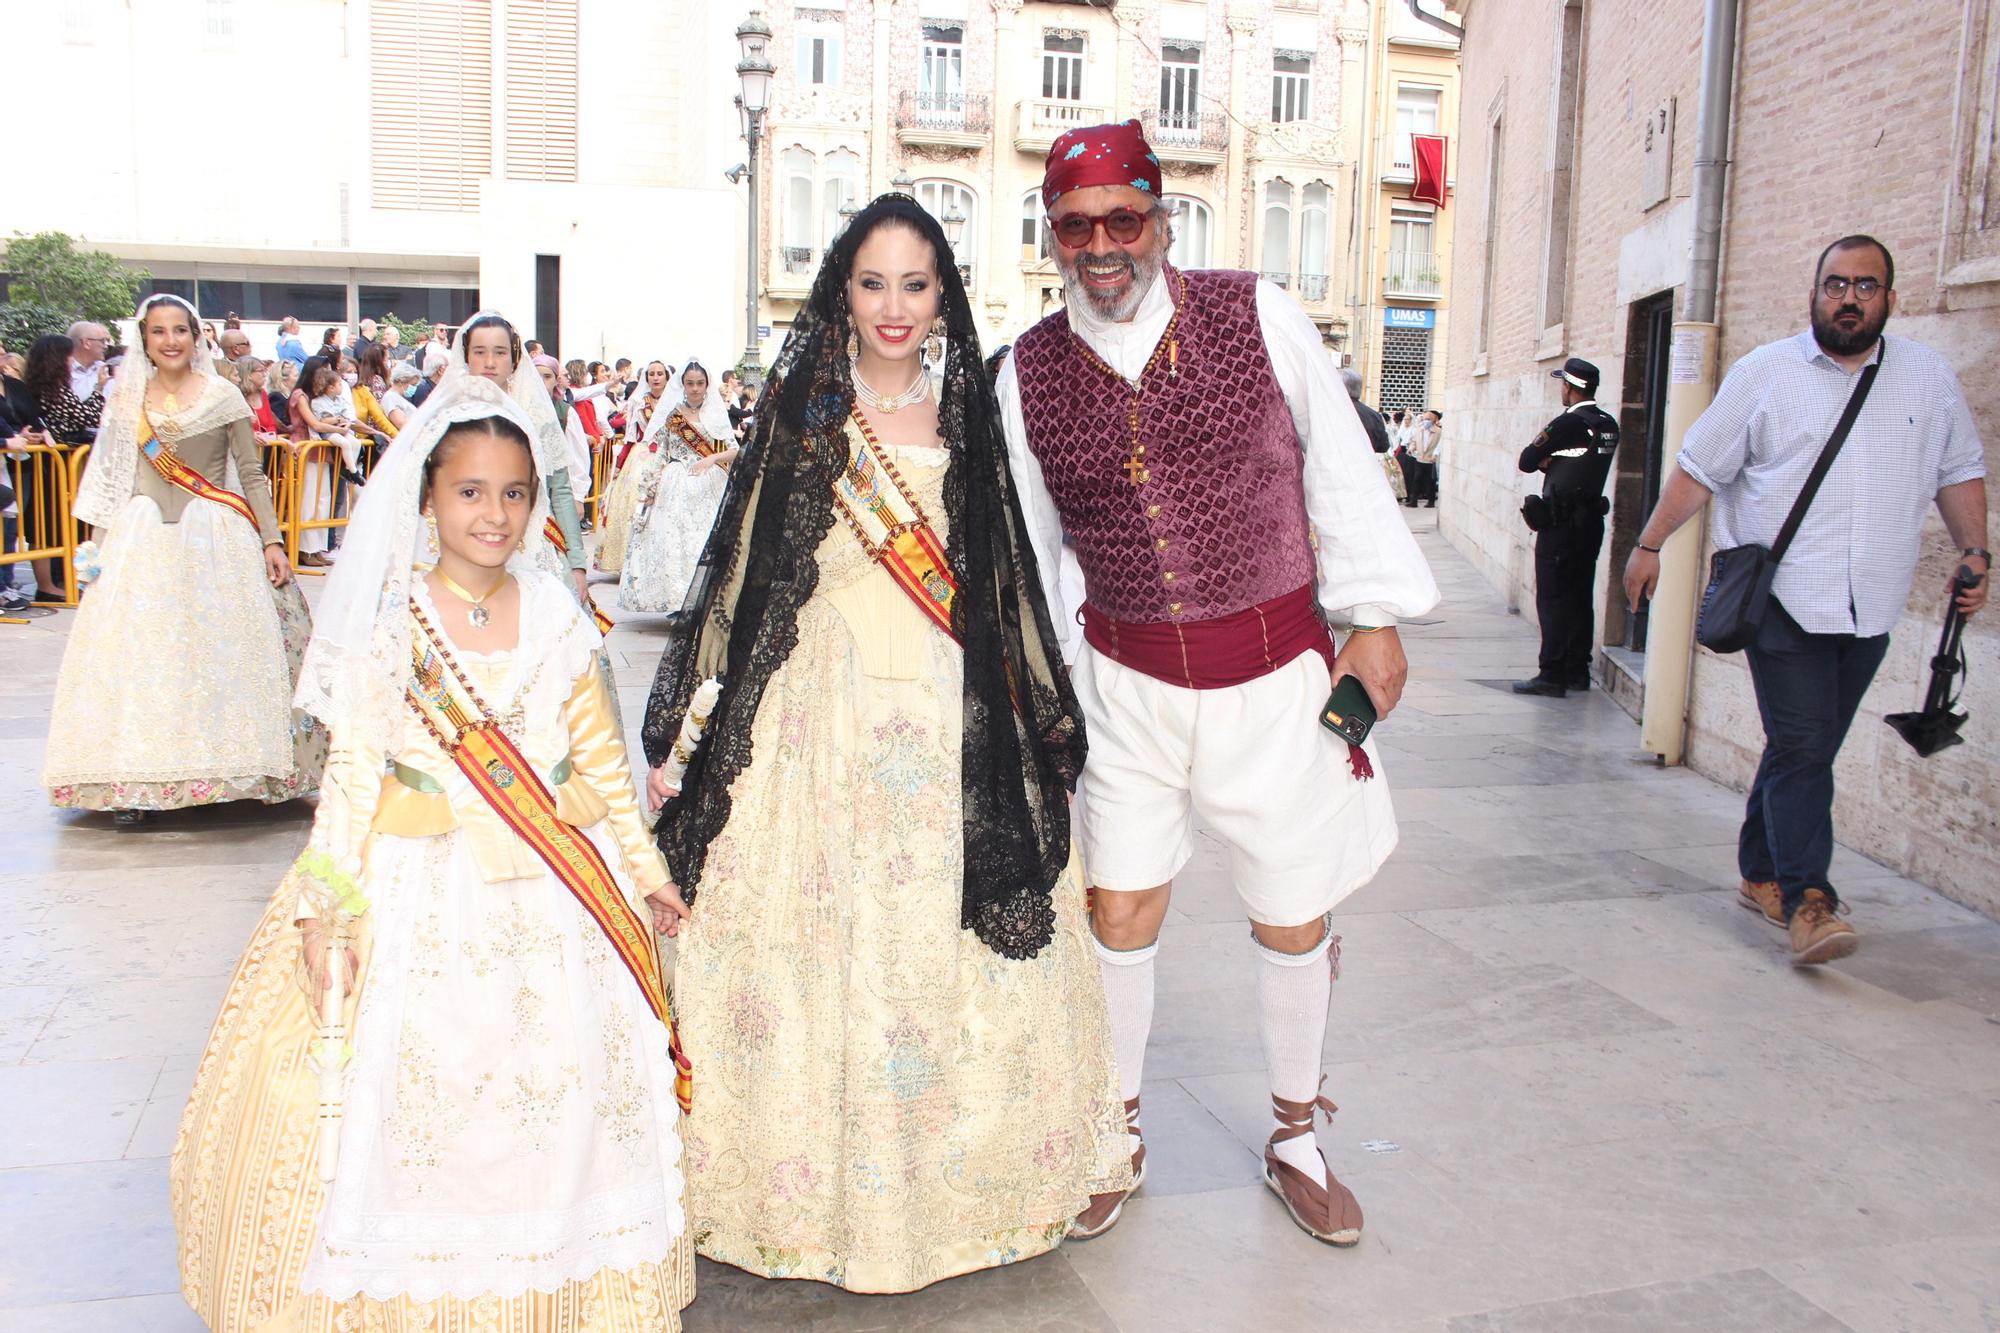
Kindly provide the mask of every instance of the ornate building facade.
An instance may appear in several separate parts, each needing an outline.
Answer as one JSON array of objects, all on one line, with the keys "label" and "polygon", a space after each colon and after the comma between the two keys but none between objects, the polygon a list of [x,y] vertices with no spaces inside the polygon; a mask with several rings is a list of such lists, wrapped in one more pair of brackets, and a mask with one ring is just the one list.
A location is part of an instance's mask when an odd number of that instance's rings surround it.
[{"label": "ornate building facade", "polygon": [[1061,279],[1046,248],[1038,189],[1046,154],[1055,137],[1071,126],[1137,118],[1162,160],[1179,265],[1255,269],[1291,291],[1340,353],[1357,345],[1358,324],[1376,314],[1379,292],[1362,285],[1387,212],[1364,160],[1373,138],[1371,83],[1397,7],[1360,0],[1286,0],[1276,5],[1155,0],[1079,3],[1020,0],[811,0],[766,11],[776,73],[759,166],[764,173],[759,262],[764,361],[775,354],[846,211],[887,189],[907,188],[945,222],[989,347],[1010,340],[1062,303]]}]

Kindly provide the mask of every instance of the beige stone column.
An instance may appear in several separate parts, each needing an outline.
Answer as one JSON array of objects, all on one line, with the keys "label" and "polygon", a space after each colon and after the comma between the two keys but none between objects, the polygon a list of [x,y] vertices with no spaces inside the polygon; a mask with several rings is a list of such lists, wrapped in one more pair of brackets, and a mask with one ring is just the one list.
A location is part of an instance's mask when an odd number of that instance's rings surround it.
[{"label": "beige stone column", "polygon": [[1259,13],[1248,9],[1230,12],[1226,20],[1230,38],[1229,111],[1232,117],[1228,138],[1223,206],[1234,222],[1235,254],[1215,256],[1219,267],[1253,268],[1251,238],[1257,210],[1248,190],[1252,127],[1261,123],[1254,111],[1252,72],[1249,68],[1251,38],[1263,21]]}]

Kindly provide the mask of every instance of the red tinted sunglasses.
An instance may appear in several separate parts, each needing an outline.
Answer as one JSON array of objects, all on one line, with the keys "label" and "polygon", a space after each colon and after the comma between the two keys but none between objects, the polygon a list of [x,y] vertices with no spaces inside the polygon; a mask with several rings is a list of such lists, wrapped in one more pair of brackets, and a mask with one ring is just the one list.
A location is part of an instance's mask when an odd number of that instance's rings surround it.
[{"label": "red tinted sunglasses", "polygon": [[1090,244],[1097,228],[1101,226],[1112,241],[1121,244],[1129,244],[1139,239],[1148,221],[1160,210],[1152,208],[1143,212],[1125,207],[1118,207],[1101,216],[1073,213],[1049,220],[1054,237],[1067,249],[1082,249]]}]

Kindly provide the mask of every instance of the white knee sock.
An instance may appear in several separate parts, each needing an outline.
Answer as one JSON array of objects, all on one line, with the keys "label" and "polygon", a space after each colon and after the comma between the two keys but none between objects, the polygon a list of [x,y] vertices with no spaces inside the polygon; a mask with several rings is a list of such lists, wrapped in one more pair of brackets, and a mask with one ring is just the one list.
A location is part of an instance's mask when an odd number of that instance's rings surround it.
[{"label": "white knee sock", "polygon": [[[1307,1104],[1318,1095],[1331,989],[1330,966],[1326,958],[1330,932],[1303,954],[1283,954],[1256,943],[1261,1032],[1273,1096]],[[1313,1134],[1309,1133],[1277,1143],[1274,1150],[1279,1158],[1317,1180],[1323,1170]],[[1283,1127],[1274,1118],[1274,1129]]]},{"label": "white knee sock", "polygon": [[1118,1065],[1121,1097],[1128,1101],[1139,1095],[1145,1052],[1153,1017],[1155,993],[1155,960],[1158,950],[1158,941],[1134,950],[1115,950],[1098,941],[1096,945],[1106,1001],[1114,1053]]}]

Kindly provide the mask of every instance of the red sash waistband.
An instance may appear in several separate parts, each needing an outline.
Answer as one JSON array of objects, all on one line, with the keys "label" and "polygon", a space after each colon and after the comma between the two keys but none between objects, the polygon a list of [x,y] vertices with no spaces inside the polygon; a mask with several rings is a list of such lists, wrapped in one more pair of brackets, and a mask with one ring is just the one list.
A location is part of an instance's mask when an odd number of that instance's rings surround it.
[{"label": "red sash waistband", "polygon": [[1106,657],[1161,681],[1192,689],[1215,689],[1239,685],[1271,673],[1307,651],[1318,651],[1333,670],[1334,646],[1330,633],[1319,617],[1311,584],[1230,615],[1189,622],[1132,623],[1113,620],[1086,602],[1082,614],[1086,641]]}]

